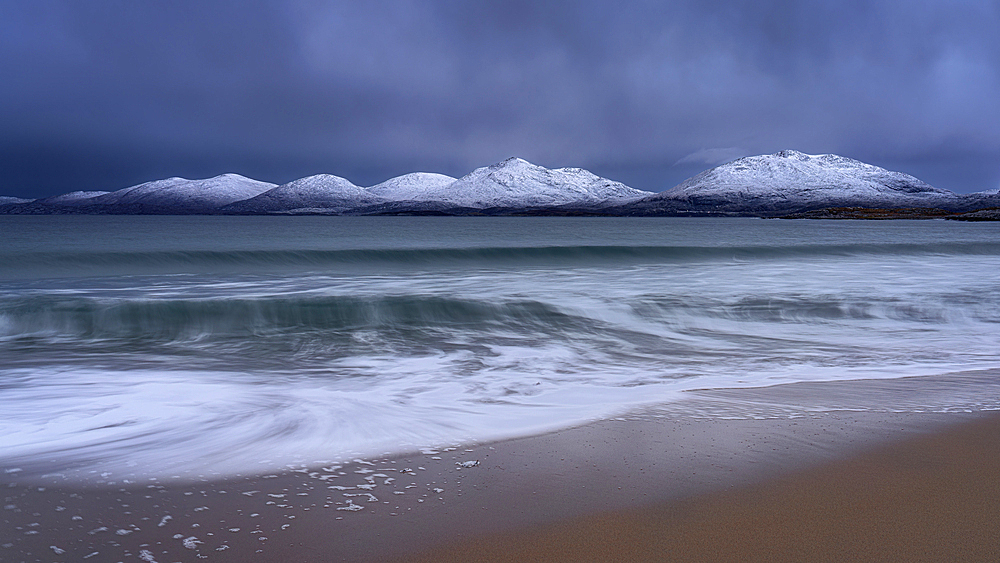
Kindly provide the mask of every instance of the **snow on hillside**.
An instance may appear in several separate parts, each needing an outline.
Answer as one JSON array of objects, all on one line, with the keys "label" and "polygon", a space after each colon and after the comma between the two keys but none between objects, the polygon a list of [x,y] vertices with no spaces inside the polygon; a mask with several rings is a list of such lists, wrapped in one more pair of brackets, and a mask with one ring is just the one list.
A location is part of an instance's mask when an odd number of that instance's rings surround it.
[{"label": "snow on hillside", "polygon": [[341,177],[325,174],[320,174],[299,179],[273,188],[256,196],[226,207],[223,211],[240,213],[311,212],[325,211],[336,212],[349,210],[357,207],[384,202],[384,199],[371,194],[366,190]]},{"label": "snow on hillside", "polygon": [[203,180],[172,178],[146,183],[113,192],[75,192],[40,200],[0,197],[3,213],[222,213],[253,214],[282,213],[462,213],[462,208],[511,210],[558,207],[602,209],[618,215],[734,214],[774,215],[832,207],[868,207],[872,208],[935,207],[958,212],[1000,206],[999,190],[960,195],[930,186],[915,177],[833,154],[811,155],[788,149],[774,154],[742,158],[706,171],[661,194],[637,190],[579,168],[548,169],[515,157],[474,171],[458,179],[440,174],[411,172],[368,188],[360,187],[341,177],[325,174],[306,177],[278,186],[231,173]]},{"label": "snow on hillside", "polygon": [[366,189],[369,194],[391,201],[417,201],[424,200],[427,192],[443,188],[456,181],[453,177],[441,174],[419,172],[406,174],[391,179]]},{"label": "snow on hillside", "polygon": [[225,174],[208,179],[192,180],[177,177],[149,182],[102,195],[89,200],[88,204],[119,207],[125,209],[174,209],[186,211],[213,210],[231,203],[253,197],[274,187],[275,184],[257,181],[237,174]]},{"label": "snow on hillside", "polygon": [[619,204],[639,199],[653,194],[631,188],[623,184],[602,178],[580,168],[547,169],[518,158],[510,158],[491,166],[479,168],[450,184],[429,188],[420,194],[419,201],[442,202],[459,207],[486,208],[498,207],[521,208],[573,205]]},{"label": "snow on hillside", "polygon": [[778,207],[852,205],[883,205],[933,207],[954,202],[958,196],[951,191],[935,188],[910,175],[892,171],[834,154],[808,155],[794,150],[786,150],[770,155],[745,157],[706,171],[691,178],[679,185],[650,199],[687,201],[693,203],[731,204],[748,206],[759,205]]},{"label": "snow on hillside", "polygon": [[995,208],[1000,207],[1000,189],[993,189],[979,192],[974,192],[961,196],[965,204],[963,207],[966,210],[974,210],[988,208]]},{"label": "snow on hillside", "polygon": [[68,193],[37,200],[40,203],[56,205],[73,205],[88,204],[90,199],[110,193],[106,191],[76,191]]},{"label": "snow on hillside", "polygon": [[8,205],[29,203],[36,200],[29,199],[10,196],[0,196],[0,205]]},{"label": "snow on hillside", "polygon": [[[108,193],[75,192],[49,198],[43,202],[47,206],[73,207],[76,212],[99,213],[235,213],[239,214],[280,213],[418,212],[447,210],[457,208],[528,208],[566,206],[590,207],[619,205],[653,195],[595,175],[580,168],[547,169],[517,158],[511,158],[494,165],[477,169],[460,179],[433,173],[413,173],[396,177],[369,188],[362,188],[341,177],[325,174],[306,177],[278,186],[230,174],[204,180],[172,178],[150,182]],[[45,207],[33,211],[48,212]]]}]

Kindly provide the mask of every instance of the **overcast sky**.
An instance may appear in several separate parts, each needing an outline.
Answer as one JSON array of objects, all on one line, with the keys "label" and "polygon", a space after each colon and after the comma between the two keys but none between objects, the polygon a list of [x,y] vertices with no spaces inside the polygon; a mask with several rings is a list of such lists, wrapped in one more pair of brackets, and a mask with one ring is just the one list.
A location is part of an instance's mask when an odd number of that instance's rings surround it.
[{"label": "overcast sky", "polygon": [[79,189],[112,190],[163,177],[203,178],[231,171],[278,184],[315,173],[337,174],[365,187],[413,170],[459,175],[514,155],[547,167],[579,166],[640,189],[660,192],[707,168],[738,157],[790,148],[810,153],[836,153],[914,175],[935,186],[964,193],[1000,187],[1000,0],[904,0],[586,1],[285,1],[0,0],[0,195],[45,196]]}]

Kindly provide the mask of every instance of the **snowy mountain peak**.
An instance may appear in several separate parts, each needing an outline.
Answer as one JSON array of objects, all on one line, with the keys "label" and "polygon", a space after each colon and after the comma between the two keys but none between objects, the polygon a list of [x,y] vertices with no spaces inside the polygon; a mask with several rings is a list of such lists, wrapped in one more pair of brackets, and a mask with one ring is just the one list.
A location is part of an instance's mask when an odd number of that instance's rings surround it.
[{"label": "snowy mountain peak", "polygon": [[333,212],[337,212],[384,201],[383,199],[370,194],[363,188],[357,186],[345,178],[328,174],[320,174],[298,179],[281,185],[246,200],[237,202],[225,207],[223,211],[241,213]]},{"label": "snowy mountain peak", "polygon": [[933,207],[947,205],[957,197],[953,192],[935,188],[910,175],[893,171],[835,154],[809,155],[795,150],[784,150],[774,154],[744,157],[703,172],[650,199],[681,201],[723,210],[736,210],[756,208],[779,209],[817,208],[839,206],[858,206]]},{"label": "snowy mountain peak", "polygon": [[480,168],[446,186],[428,190],[422,195],[421,200],[443,202],[460,207],[483,208],[521,207],[525,208],[573,205],[614,205],[636,200],[653,194],[630,188],[620,183],[605,179],[579,168],[548,169],[519,158],[512,157],[495,164]]},{"label": "snowy mountain peak", "polygon": [[443,188],[457,180],[450,176],[435,173],[415,172],[392,178],[367,189],[371,195],[384,198],[393,201],[411,201],[422,200],[427,191]]},{"label": "snowy mountain peak", "polygon": [[790,149],[786,149],[772,155],[778,158],[788,158],[803,161],[810,159],[813,155],[808,155],[799,151],[794,150]]},{"label": "snowy mountain peak", "polygon": [[439,174],[421,172],[402,175],[365,189],[344,178],[328,174],[308,176],[278,186],[231,173],[197,181],[176,177],[149,182],[112,192],[74,192],[41,200],[0,198],[0,213],[217,214],[302,214],[419,214],[602,213],[622,215],[747,215],[772,216],[833,207],[899,208],[908,207],[973,210],[1000,206],[998,189],[963,195],[933,187],[912,176],[835,154],[812,155],[789,149],[772,154],[744,157],[707,170],[660,194],[637,190],[576,167],[549,169],[514,156],[475,170],[458,179]]},{"label": "snowy mountain peak", "polygon": [[327,174],[317,174],[292,181],[273,188],[270,192],[280,193],[314,194],[318,196],[345,195],[360,195],[364,190],[343,177]]},{"label": "snowy mountain peak", "polygon": [[190,212],[199,212],[213,210],[237,201],[253,197],[274,187],[275,184],[254,180],[238,174],[223,174],[208,179],[192,180],[177,177],[149,182],[102,195],[89,199],[87,204],[118,206],[124,210],[153,211],[160,209],[169,209]]},{"label": "snowy mountain peak", "polygon": [[519,168],[532,167],[541,168],[521,158],[512,156],[504,160],[488,166],[487,168],[493,170],[511,168]]}]

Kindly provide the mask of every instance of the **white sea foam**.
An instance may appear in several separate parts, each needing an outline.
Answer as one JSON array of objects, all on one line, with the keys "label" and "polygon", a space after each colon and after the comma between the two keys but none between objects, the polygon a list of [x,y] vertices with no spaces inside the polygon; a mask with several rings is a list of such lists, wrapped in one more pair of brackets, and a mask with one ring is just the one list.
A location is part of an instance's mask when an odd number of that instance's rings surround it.
[{"label": "white sea foam", "polygon": [[[940,223],[878,225],[732,221],[520,222],[435,223],[431,226],[470,225],[469,232],[439,234],[429,241],[420,229],[380,237],[391,225],[427,225],[403,220],[335,243],[341,251],[365,249],[364,260],[380,260],[383,252],[445,245],[447,252],[416,254],[417,266],[406,266],[407,253],[391,255],[405,271],[340,271],[324,261],[314,270],[231,274],[111,275],[60,279],[56,264],[32,281],[0,279],[0,353],[11,359],[0,367],[0,442],[7,480],[61,470],[68,478],[120,479],[266,472],[325,459],[325,479],[336,479],[334,461],[362,460],[373,490],[381,470],[364,457],[415,449],[442,459],[450,453],[438,446],[546,431],[620,413],[642,405],[677,402],[691,388],[756,386],[799,381],[899,377],[996,366],[1000,336],[1000,260],[996,234],[977,226]],[[271,253],[279,242],[305,250],[281,250],[277,261],[321,251],[323,230],[298,239],[281,231],[254,244]],[[991,408],[988,403],[963,396],[895,408]],[[224,250],[205,255],[219,263],[261,258]],[[528,234],[479,233],[483,225],[517,226]],[[25,243],[21,253],[38,252]]]},{"label": "white sea foam", "polygon": [[185,548],[193,550],[197,549],[199,545],[204,543],[194,536],[190,536],[182,539],[182,544]]}]

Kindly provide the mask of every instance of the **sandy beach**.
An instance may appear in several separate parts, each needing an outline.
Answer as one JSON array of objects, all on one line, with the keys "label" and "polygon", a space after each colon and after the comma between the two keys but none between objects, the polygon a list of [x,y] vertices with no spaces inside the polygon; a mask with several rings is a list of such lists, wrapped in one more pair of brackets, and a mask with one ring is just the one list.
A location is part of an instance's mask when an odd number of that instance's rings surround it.
[{"label": "sandy beach", "polygon": [[5,561],[381,561],[522,561],[762,560],[996,560],[995,533],[1000,522],[1000,419],[990,415],[992,397],[982,396],[979,407],[968,408],[998,374],[993,370],[934,377],[828,383],[801,383],[765,388],[693,392],[688,400],[544,435],[289,470],[265,475],[196,476],[174,481],[68,483],[25,477],[16,471],[4,475],[0,557]]},{"label": "sandy beach", "polygon": [[789,561],[1000,561],[997,536],[1000,524],[1000,418],[993,416],[936,433],[909,439],[854,456],[735,490],[700,495],[684,500],[590,516],[518,533],[501,534],[465,542],[398,560],[411,562],[580,561]]}]

